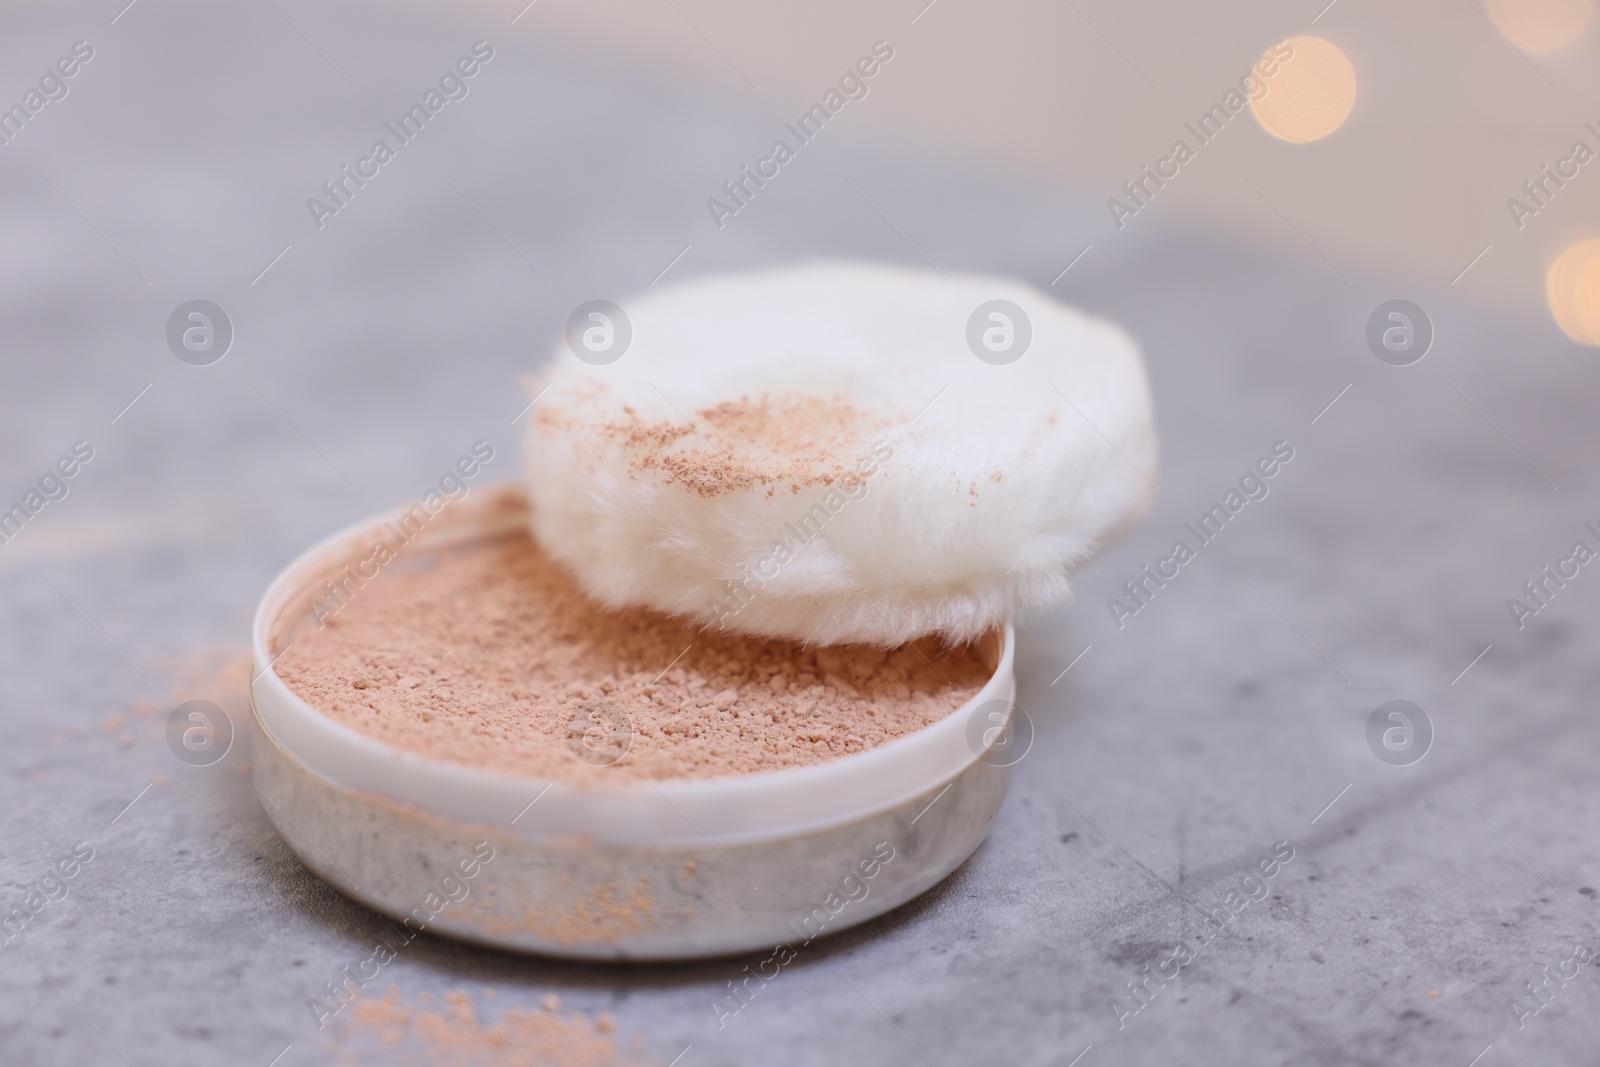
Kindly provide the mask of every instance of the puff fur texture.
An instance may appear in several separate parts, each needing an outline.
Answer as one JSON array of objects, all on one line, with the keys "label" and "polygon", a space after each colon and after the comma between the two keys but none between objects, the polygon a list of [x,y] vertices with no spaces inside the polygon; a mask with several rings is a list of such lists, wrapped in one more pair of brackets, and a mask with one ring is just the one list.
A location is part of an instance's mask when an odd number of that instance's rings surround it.
[{"label": "puff fur texture", "polygon": [[[643,606],[732,631],[811,644],[864,643],[892,646],[933,634],[952,642],[972,640],[1020,614],[1057,605],[1069,598],[1069,574],[1129,528],[1149,508],[1158,453],[1146,380],[1137,347],[1120,328],[1063,306],[1024,284],[995,277],[937,275],[884,265],[818,264],[698,279],[624,305],[633,337],[621,358],[603,366],[580,360],[565,337],[535,391],[547,387],[526,421],[525,464],[534,535],[546,550],[573,571],[588,594],[610,607]],[[1025,312],[1033,336],[1021,358],[1004,366],[978,359],[969,343],[969,322],[981,304],[1007,300]],[[1005,323],[983,315],[978,323],[1001,345]]]}]

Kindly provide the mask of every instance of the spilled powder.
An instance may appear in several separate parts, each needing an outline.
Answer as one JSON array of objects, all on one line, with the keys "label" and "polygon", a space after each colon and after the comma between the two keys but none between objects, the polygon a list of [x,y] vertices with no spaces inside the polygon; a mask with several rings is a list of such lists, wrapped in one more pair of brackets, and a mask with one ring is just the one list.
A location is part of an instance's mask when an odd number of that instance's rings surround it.
[{"label": "spilled powder", "polygon": [[952,713],[978,692],[990,674],[976,650],[928,641],[889,650],[860,646],[810,648],[706,630],[645,610],[606,611],[586,599],[566,571],[520,531],[444,548],[412,547],[359,590],[323,627],[305,626],[275,667],[293,691],[327,716],[388,743],[436,758],[532,776],[596,781],[732,775],[814,764],[875,747],[921,729]]},{"label": "spilled powder", "polygon": [[556,996],[546,996],[542,1010],[510,1009],[491,1020],[460,992],[449,993],[441,1003],[426,994],[407,1002],[395,988],[381,999],[360,998],[351,1008],[348,1021],[337,1035],[346,1062],[370,1062],[437,1067],[525,1067],[529,1064],[554,1067],[645,1067],[645,1062],[623,1052],[619,1045],[616,1021],[604,1011],[592,1019],[580,1012],[562,1014]]},{"label": "spilled powder", "polygon": [[220,707],[234,731],[234,741],[220,766],[240,775],[249,773],[248,745],[243,736],[253,715],[249,700],[249,686],[252,675],[250,650],[245,646],[225,645],[188,650],[157,661],[155,674],[161,695],[133,702],[130,713],[115,712],[101,722],[101,729],[108,735],[115,735],[118,747],[150,759],[150,772],[158,784],[164,783],[172,762],[165,735],[168,716],[179,706],[191,700],[206,700]]},{"label": "spilled powder", "polygon": [[[158,667],[165,689],[159,698],[136,701],[132,709],[136,718],[148,720],[162,718],[176,706],[188,700],[205,699],[219,704],[232,716],[239,714],[249,717],[248,689],[252,675],[250,650],[247,646],[219,645],[190,650],[159,662]],[[109,718],[103,725],[109,733],[113,728]]]}]

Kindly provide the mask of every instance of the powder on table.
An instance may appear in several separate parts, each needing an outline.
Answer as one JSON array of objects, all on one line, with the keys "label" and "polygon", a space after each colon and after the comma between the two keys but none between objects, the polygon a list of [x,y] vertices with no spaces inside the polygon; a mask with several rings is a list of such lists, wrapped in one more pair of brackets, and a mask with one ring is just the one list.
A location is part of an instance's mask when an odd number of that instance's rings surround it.
[{"label": "powder on table", "polygon": [[592,1021],[581,1013],[561,1014],[557,999],[547,996],[545,1010],[512,1009],[502,1014],[497,1022],[487,1019],[460,990],[446,995],[441,1005],[425,994],[404,1002],[398,989],[380,999],[358,998],[347,1023],[335,1034],[335,1047],[342,1047],[344,1062],[381,1062],[389,1064],[425,1064],[429,1067],[524,1067],[527,1063],[560,1067],[644,1067],[643,1062],[622,1052],[617,1037],[615,1020],[603,1011]]},{"label": "powder on table", "polygon": [[407,549],[320,628],[306,628],[277,662],[276,670],[293,691],[332,719],[397,747],[445,760],[538,777],[589,781],[713,777],[814,764],[871,748],[928,726],[965,704],[992,673],[974,647],[944,648],[932,640],[888,650],[860,645],[812,648],[710,631],[645,610],[606,611],[584,597],[569,574],[522,531],[444,547]]}]

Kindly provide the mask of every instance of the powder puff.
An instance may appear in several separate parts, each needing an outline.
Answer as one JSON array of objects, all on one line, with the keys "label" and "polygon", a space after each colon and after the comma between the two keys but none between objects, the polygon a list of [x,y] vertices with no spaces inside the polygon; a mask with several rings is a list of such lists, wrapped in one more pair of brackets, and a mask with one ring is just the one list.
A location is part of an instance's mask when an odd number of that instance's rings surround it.
[{"label": "powder puff", "polygon": [[602,309],[589,340],[627,348],[605,364],[584,347],[582,326],[560,344],[528,423],[525,456],[534,534],[596,600],[611,606],[645,606],[717,627],[814,644],[861,642],[890,646],[927,634],[968,641],[1025,612],[1054,606],[1069,598],[1069,574],[1129,528],[1149,507],[1158,460],[1148,390],[1137,347],[1119,328],[1061,305],[1020,282],[975,275],[939,275],[882,265],[822,264],[703,278],[628,302],[625,323]]}]

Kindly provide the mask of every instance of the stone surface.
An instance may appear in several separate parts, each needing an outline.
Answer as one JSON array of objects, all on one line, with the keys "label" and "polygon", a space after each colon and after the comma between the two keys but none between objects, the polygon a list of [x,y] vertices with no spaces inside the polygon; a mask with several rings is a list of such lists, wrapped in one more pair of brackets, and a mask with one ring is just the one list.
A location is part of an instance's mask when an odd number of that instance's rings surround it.
[{"label": "stone surface", "polygon": [[[195,670],[200,649],[243,649],[255,599],[278,567],[329,530],[422,492],[480,437],[501,452],[488,477],[512,476],[520,374],[534,367],[577,304],[643,289],[689,245],[668,276],[833,253],[1010,273],[1046,286],[1091,241],[1053,292],[1125,323],[1146,348],[1165,448],[1157,511],[1080,580],[1076,606],[1022,628],[1020,698],[1038,732],[986,845],[927,897],[865,927],[815,944],[720,1030],[709,1005],[752,959],[631,968],[580,966],[421,940],[384,973],[406,993],[495,992],[491,1012],[560,995],[566,1008],[607,1012],[660,1063],[730,1064],[930,1063],[1157,1063],[1461,1063],[1575,1063],[1590,1057],[1598,993],[1589,967],[1520,1022],[1511,1005],[1582,946],[1600,946],[1595,660],[1585,637],[1600,585],[1587,567],[1519,630],[1505,602],[1599,521],[1592,401],[1600,367],[1543,322],[1501,316],[1449,288],[1333,266],[1299,244],[1275,255],[1166,227],[1155,210],[1112,232],[1095,193],[1040,187],[894,140],[848,112],[720,231],[703,201],[779,133],[782,113],[749,96],[695,92],[543,39],[536,17],[300,7],[241,7],[149,2],[120,15],[84,5],[12,12],[3,51],[10,93],[82,38],[96,56],[0,155],[5,384],[0,394],[0,494],[8,505],[80,439],[95,458],[0,554],[0,776],[0,914],[9,914],[80,841],[95,857],[0,950],[0,1058],[9,1063],[312,1064],[331,1049],[305,1004],[328,978],[368,957],[387,924],[307,874],[267,823],[246,774],[247,742],[211,768],[180,763],[162,738],[167,711],[184,698],[215,699],[243,722],[242,676]],[[304,203],[480,37],[497,49],[473,84],[319,231]],[[1281,440],[1295,450],[1269,487],[1119,628],[1106,604]],[[1283,841],[1293,861],[1135,1015],[1111,1008]],[[1424,361],[1396,369],[1367,351],[1367,315],[1394,297],[1421,303],[1438,334]],[[211,367],[180,363],[163,336],[171,311],[192,298],[216,301],[235,325],[231,352]],[[1420,763],[1392,767],[1368,749],[1368,716],[1395,697],[1421,705],[1437,735]]]}]

